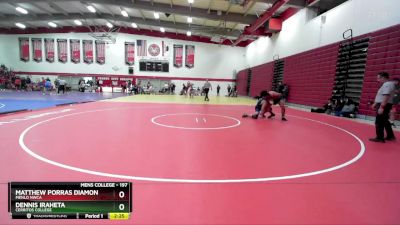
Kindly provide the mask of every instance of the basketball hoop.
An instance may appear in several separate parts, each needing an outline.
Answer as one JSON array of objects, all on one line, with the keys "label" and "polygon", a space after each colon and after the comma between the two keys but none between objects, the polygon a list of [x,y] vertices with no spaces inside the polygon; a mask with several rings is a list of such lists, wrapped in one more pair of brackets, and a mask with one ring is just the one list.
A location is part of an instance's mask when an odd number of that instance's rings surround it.
[{"label": "basketball hoop", "polygon": [[116,42],[116,37],[120,28],[119,27],[115,27],[111,28],[100,26],[95,26],[93,27],[89,27],[90,31],[89,35],[98,41],[103,41],[107,44],[115,44]]}]

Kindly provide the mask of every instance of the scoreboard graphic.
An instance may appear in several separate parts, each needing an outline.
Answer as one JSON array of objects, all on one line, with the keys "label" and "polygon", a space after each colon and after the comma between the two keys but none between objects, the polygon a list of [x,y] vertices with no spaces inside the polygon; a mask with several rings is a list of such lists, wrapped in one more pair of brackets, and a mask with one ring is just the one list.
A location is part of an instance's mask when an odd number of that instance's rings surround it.
[{"label": "scoreboard graphic", "polygon": [[8,211],[13,219],[116,219],[120,220],[129,219],[132,211],[132,184],[129,182],[51,182],[10,182],[8,185],[8,192],[9,204]]}]

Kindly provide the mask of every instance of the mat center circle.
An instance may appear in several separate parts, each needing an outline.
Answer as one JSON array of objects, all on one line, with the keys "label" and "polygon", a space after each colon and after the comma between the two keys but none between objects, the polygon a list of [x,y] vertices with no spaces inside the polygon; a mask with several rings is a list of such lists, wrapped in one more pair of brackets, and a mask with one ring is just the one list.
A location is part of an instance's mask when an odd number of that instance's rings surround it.
[{"label": "mat center circle", "polygon": [[174,114],[169,114],[159,115],[151,118],[152,123],[156,125],[171,128],[179,129],[202,130],[209,130],[224,129],[233,128],[239,126],[241,122],[237,119],[232,117],[215,114],[190,113],[189,113],[178,113]]}]

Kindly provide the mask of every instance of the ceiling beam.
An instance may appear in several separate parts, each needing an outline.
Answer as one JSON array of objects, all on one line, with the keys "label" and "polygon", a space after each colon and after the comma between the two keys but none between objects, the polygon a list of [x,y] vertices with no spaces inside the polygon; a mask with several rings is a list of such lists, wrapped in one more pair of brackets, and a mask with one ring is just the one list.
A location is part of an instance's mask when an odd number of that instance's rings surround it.
[{"label": "ceiling beam", "polygon": [[48,15],[52,15],[54,13],[49,10],[41,6],[36,3],[33,2],[29,4],[33,5],[32,6],[44,12],[45,13],[50,14]]},{"label": "ceiling beam", "polygon": [[[153,5],[151,2],[143,0],[137,0],[133,1],[129,0],[112,0],[114,1],[106,0],[85,0],[86,3],[90,3],[108,5],[127,8],[133,9],[137,9],[149,11],[156,11],[165,13],[176,14],[201,18],[206,18],[212,20],[223,20],[231,22],[237,22],[245,24],[250,24],[257,20],[257,16],[250,15],[243,19],[243,15],[239,13],[232,13],[226,14],[226,12],[222,12],[222,14],[218,16],[217,10],[209,10],[184,6],[174,5],[172,8],[170,4],[158,3],[154,2]],[[0,0],[0,3],[21,3],[42,2],[46,2],[49,0]],[[78,2],[80,1],[74,0],[52,0],[52,2]],[[301,1],[299,0],[291,0],[294,1]]]},{"label": "ceiling beam", "polygon": [[[286,6],[294,8],[303,8],[307,6],[307,4],[306,0],[290,0],[286,5]],[[274,4],[276,0],[255,0],[258,2],[262,2],[270,4]]]},{"label": "ceiling beam", "polygon": [[245,30],[245,34],[240,35],[238,39],[232,44],[234,46],[241,42],[245,37],[245,35],[251,35],[261,26],[272,17],[275,12],[281,7],[286,4],[289,0],[277,0],[272,6],[272,7],[267,10],[260,18],[248,27]]},{"label": "ceiling beam", "polygon": [[54,3],[49,1],[45,1],[49,4],[50,7],[54,9],[67,16],[68,16],[68,12]]},{"label": "ceiling beam", "polygon": [[[169,29],[186,30],[188,29],[188,25],[185,23],[172,22],[168,21],[163,21],[152,19],[148,19],[144,20],[139,17],[132,17],[128,18],[121,16],[114,16],[114,17],[110,14],[104,14],[104,13],[100,15],[91,13],[84,13],[83,15],[79,13],[71,13],[67,16],[62,14],[55,14],[51,15],[45,14],[37,14],[36,17],[28,15],[19,16],[7,14],[5,18],[1,19],[3,23],[8,23],[13,24],[17,22],[23,22],[21,23],[32,22],[62,21],[66,21],[76,19],[84,20],[91,19],[101,19],[114,21],[131,23],[133,21],[139,25],[145,25],[149,26],[169,28]],[[217,29],[214,27],[204,27],[200,25],[196,25],[192,24],[190,29],[194,31],[203,32],[212,35],[219,35],[233,37],[237,37],[242,33],[236,30],[226,29],[221,28]]]}]

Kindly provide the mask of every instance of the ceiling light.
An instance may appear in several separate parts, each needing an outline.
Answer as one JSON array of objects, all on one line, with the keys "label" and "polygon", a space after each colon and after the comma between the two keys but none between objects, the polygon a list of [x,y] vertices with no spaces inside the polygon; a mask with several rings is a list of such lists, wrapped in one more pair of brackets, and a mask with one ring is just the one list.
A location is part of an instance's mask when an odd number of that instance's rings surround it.
[{"label": "ceiling light", "polygon": [[187,20],[188,23],[192,23],[193,21],[192,17],[188,17]]},{"label": "ceiling light", "polygon": [[138,27],[136,23],[132,23],[131,25],[133,28],[137,28]]},{"label": "ceiling light", "polygon": [[114,25],[109,22],[108,21],[106,25],[108,26],[106,27],[112,28],[113,26]]},{"label": "ceiling light", "polygon": [[164,33],[165,32],[165,28],[161,27],[160,30],[160,31]]},{"label": "ceiling light", "polygon": [[88,4],[87,8],[90,12],[95,13],[96,13],[96,10],[93,6],[89,5]]},{"label": "ceiling light", "polygon": [[74,20],[74,23],[79,26],[83,25],[81,24],[83,23],[79,20]]},{"label": "ceiling light", "polygon": [[56,28],[57,26],[57,24],[53,22],[48,22],[48,25],[51,27]]},{"label": "ceiling light", "polygon": [[159,19],[160,18],[159,13],[155,12],[154,11],[154,15],[155,19]]},{"label": "ceiling light", "polygon": [[193,4],[194,2],[194,0],[188,0],[189,5],[190,4]]},{"label": "ceiling light", "polygon": [[26,27],[24,24],[20,23],[16,23],[15,25],[20,28],[23,29],[27,28]]},{"label": "ceiling light", "polygon": [[191,34],[191,31],[187,31],[186,35],[187,33],[187,36],[191,36],[192,32]]},{"label": "ceiling light", "polygon": [[19,7],[14,8],[19,12],[23,14],[28,14],[28,11],[26,9]]},{"label": "ceiling light", "polygon": [[128,17],[129,16],[127,12],[128,11],[122,10],[121,9],[121,13],[124,17]]}]

